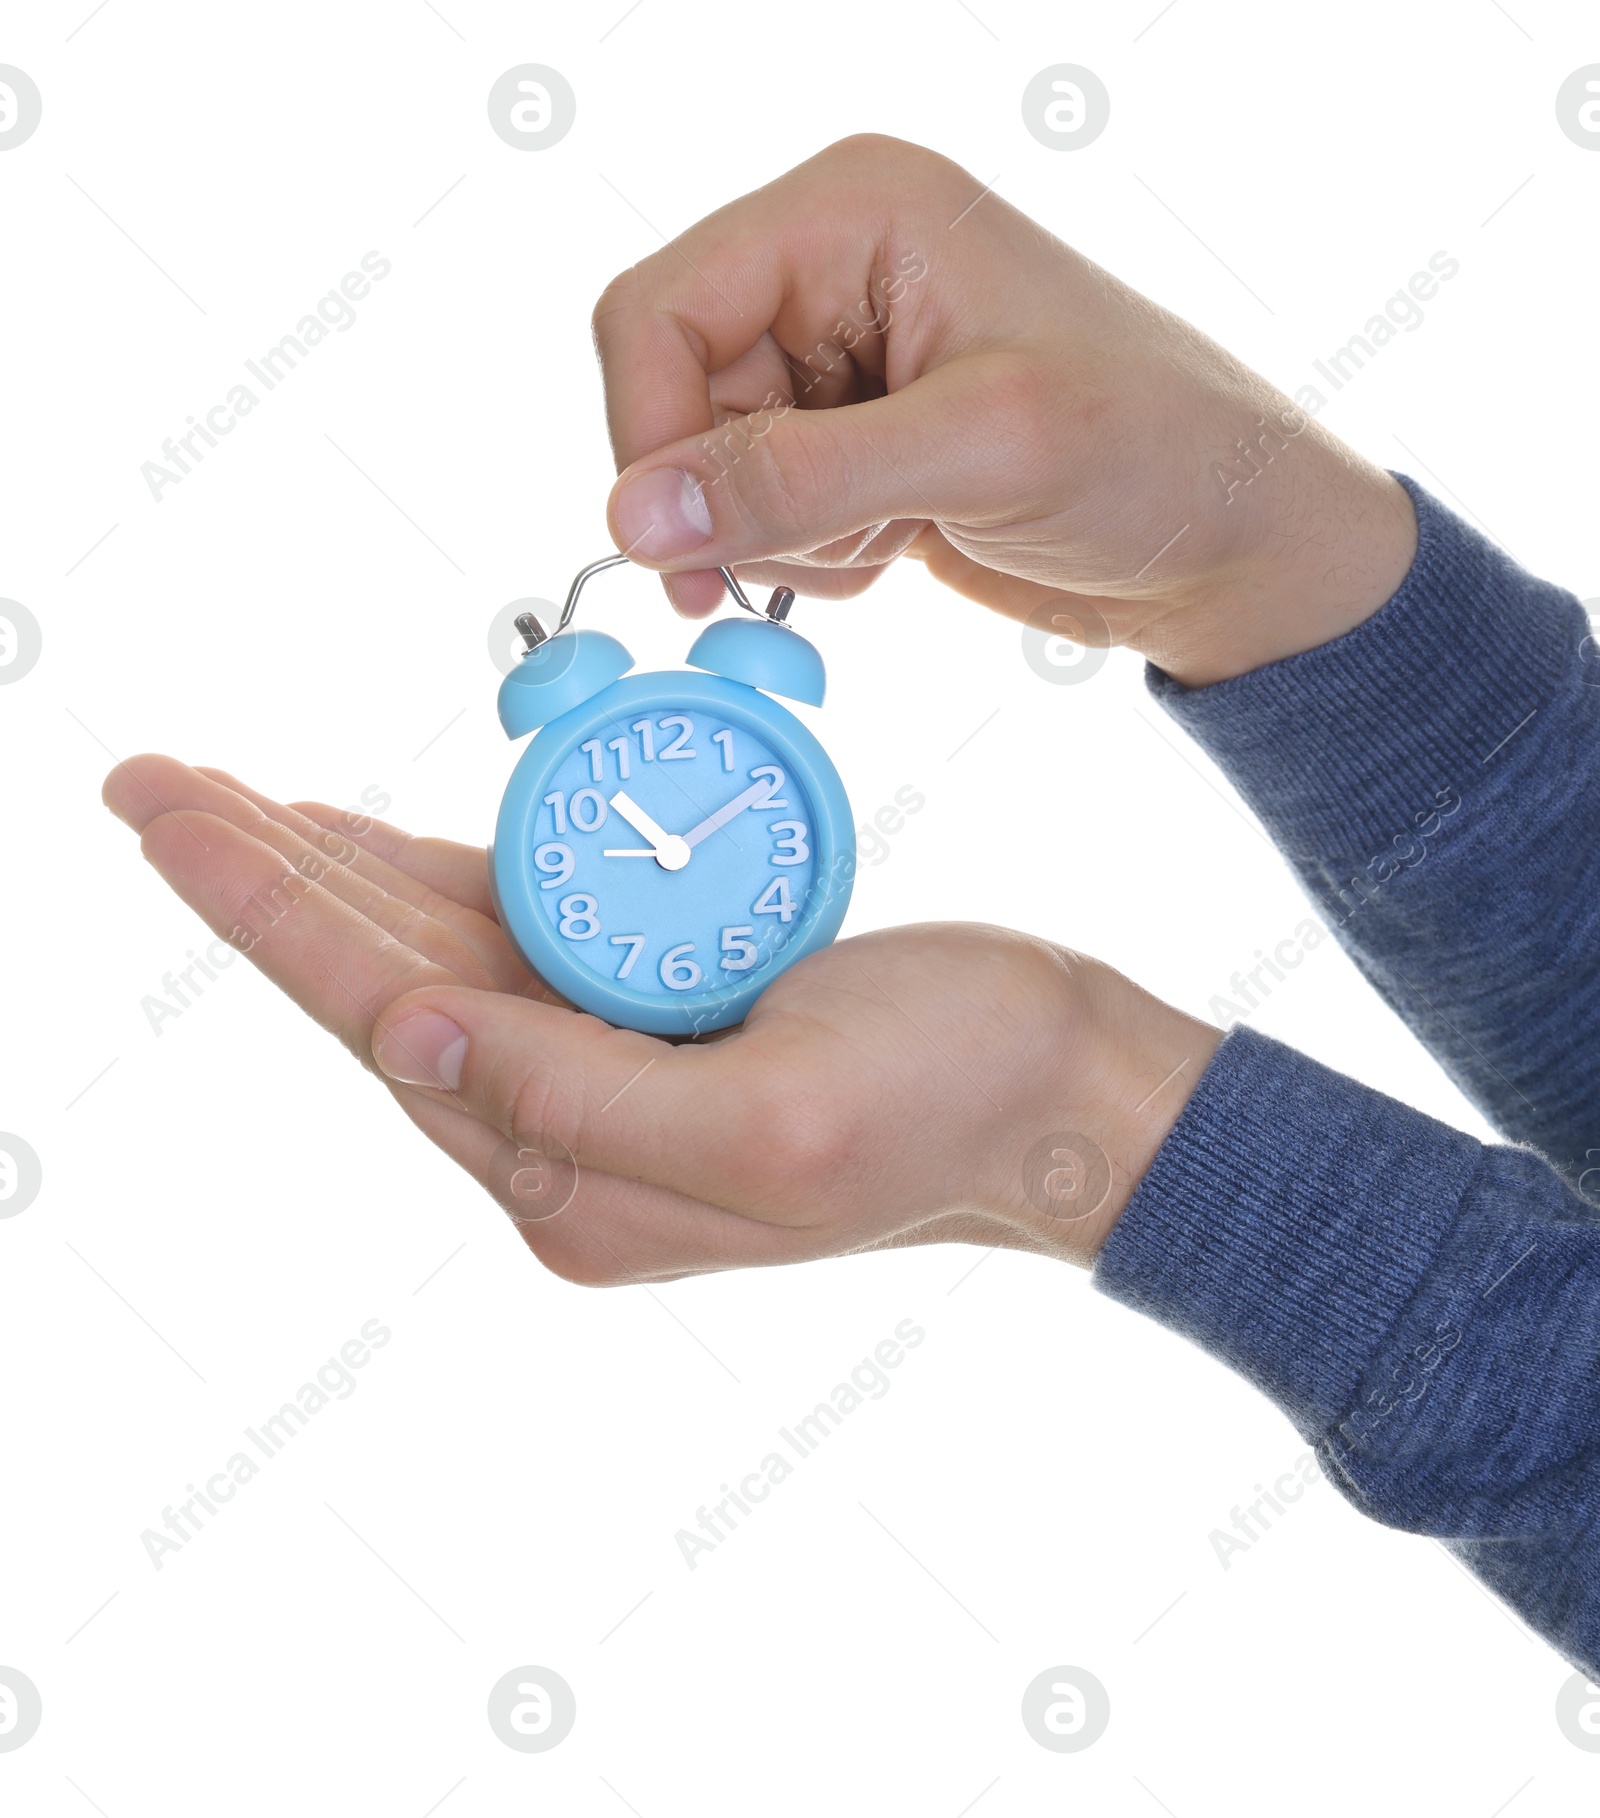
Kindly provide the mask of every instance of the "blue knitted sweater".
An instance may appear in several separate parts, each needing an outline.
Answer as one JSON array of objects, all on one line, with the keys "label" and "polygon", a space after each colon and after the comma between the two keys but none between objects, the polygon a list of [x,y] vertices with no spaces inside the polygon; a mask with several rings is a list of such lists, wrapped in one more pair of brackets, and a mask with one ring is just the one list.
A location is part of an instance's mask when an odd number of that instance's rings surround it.
[{"label": "blue knitted sweater", "polygon": [[1315,1446],[1329,1476],[1358,1508],[1387,1525],[1436,1536],[1589,1676],[1600,1681],[1600,650],[1578,600],[1521,568],[1408,480],[1420,523],[1419,555],[1399,592],[1373,618],[1327,646],[1193,692],[1152,670],[1152,692],[1234,780],[1357,965],[1513,1147],[1488,1146],[1242,1027],[1228,1035],[1099,1256],[1096,1285],[1203,1345],[1271,1396]]}]

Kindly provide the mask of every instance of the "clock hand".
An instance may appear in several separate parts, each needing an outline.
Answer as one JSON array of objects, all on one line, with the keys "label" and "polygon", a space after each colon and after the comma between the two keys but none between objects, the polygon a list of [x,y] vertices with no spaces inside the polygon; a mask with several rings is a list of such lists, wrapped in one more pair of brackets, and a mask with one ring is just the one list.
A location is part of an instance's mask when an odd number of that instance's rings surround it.
[{"label": "clock hand", "polygon": [[671,871],[681,870],[688,863],[690,854],[688,843],[680,837],[667,832],[624,792],[619,790],[610,799],[610,805],[641,835],[652,842],[653,855],[664,869]]},{"label": "clock hand", "polygon": [[632,858],[636,857],[655,859],[658,855],[655,848],[648,847],[637,849],[603,849],[603,856]]},{"label": "clock hand", "polygon": [[773,793],[771,784],[764,781],[751,786],[681,836],[684,845],[691,849],[725,826],[746,809],[758,805]]}]

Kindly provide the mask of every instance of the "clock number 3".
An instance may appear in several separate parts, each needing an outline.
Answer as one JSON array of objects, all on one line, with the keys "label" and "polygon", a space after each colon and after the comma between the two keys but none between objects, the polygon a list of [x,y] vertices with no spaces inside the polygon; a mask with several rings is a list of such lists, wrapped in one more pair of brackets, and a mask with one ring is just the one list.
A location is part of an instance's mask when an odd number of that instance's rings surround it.
[{"label": "clock number 3", "polygon": [[805,823],[797,820],[783,820],[770,824],[768,831],[777,838],[779,850],[772,855],[770,861],[774,866],[794,866],[806,862],[811,854],[807,843],[808,829]]}]

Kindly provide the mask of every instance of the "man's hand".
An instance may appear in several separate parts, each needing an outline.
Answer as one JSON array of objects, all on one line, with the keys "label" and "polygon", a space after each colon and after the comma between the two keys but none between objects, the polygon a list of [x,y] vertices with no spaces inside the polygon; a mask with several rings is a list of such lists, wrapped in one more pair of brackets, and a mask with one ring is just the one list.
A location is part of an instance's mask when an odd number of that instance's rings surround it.
[{"label": "man's hand", "polygon": [[1394,479],[1362,460],[1214,342],[1075,253],[940,155],[890,138],[849,138],[699,223],[613,281],[593,313],[619,481],[609,504],[614,540],[639,563],[665,571],[672,600],[691,617],[712,610],[724,596],[716,565],[736,565],[745,578],[838,597],[859,592],[885,563],[910,553],[955,590],[1018,620],[1050,607],[1056,630],[1081,642],[1126,642],[1195,687],[1321,644],[1358,624],[1394,593],[1415,555],[1416,527],[1410,500]]},{"label": "man's hand", "polygon": [[928,925],[865,935],[814,954],[777,979],[736,1032],[675,1046],[568,1009],[518,962],[493,917],[483,851],[421,838],[311,802],[285,808],[224,774],[149,755],[118,766],[105,782],[106,804],[141,835],[145,857],[187,903],[385,1081],[413,1123],[500,1199],[544,1264],[569,1279],[592,1284],[650,1280],[918,1242],[955,1241],[1025,1248],[1087,1263],[1115,1221],[1217,1045],[1217,1031],[1169,1009],[1105,967],[1040,940],[979,925]]}]

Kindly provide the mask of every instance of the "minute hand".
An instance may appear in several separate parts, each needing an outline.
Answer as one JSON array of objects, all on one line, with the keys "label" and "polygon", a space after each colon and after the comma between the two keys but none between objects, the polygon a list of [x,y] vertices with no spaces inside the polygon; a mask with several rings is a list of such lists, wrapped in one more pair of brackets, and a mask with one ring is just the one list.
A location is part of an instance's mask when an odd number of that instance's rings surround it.
[{"label": "minute hand", "polygon": [[773,794],[771,783],[763,781],[751,786],[681,836],[687,847],[693,848],[733,820],[746,809],[759,805]]}]

